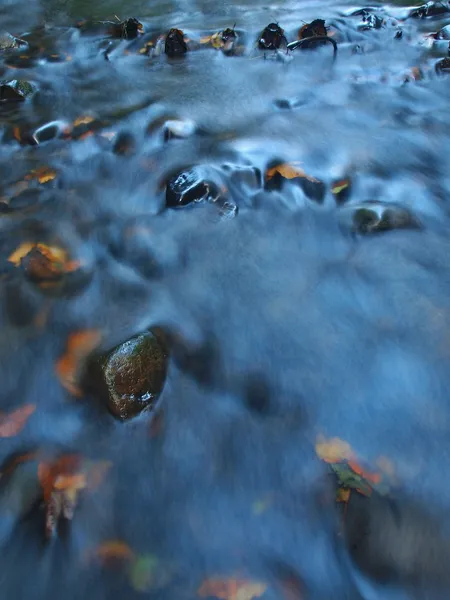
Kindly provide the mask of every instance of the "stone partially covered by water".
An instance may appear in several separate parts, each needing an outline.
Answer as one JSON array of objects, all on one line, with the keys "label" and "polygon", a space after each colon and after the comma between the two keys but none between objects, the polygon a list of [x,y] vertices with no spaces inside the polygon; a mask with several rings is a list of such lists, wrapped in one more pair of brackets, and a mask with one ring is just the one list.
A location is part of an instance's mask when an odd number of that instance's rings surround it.
[{"label": "stone partially covered by water", "polygon": [[205,178],[205,174],[201,168],[197,167],[193,167],[176,175],[169,180],[166,187],[166,206],[169,208],[183,207],[192,203],[198,203],[204,201],[215,201],[220,197],[220,192],[215,182],[209,180]]},{"label": "stone partially covered by water", "polygon": [[34,86],[27,81],[15,79],[13,80],[0,82],[0,101],[7,102],[21,102],[32,96],[35,90]]},{"label": "stone partially covered by water", "polygon": [[341,222],[349,227],[354,231],[358,233],[365,234],[388,231],[396,229],[416,229],[420,228],[420,223],[408,209],[394,204],[387,204],[379,202],[366,202],[362,204],[341,209]]},{"label": "stone partially covered by water", "polygon": [[166,376],[168,355],[161,341],[155,334],[148,332],[131,339],[119,345],[101,361],[103,382],[107,394],[109,410],[116,416],[123,420],[135,416],[144,410],[153,407],[163,388]]}]

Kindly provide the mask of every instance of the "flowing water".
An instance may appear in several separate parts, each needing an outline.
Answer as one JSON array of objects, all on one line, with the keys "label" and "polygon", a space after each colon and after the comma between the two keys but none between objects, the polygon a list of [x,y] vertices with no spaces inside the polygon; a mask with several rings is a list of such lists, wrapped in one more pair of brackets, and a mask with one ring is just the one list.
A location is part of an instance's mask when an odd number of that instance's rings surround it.
[{"label": "flowing water", "polygon": [[[44,50],[34,62],[6,53],[0,63],[3,79],[27,79],[39,91],[21,105],[0,105],[1,239],[1,408],[5,413],[30,403],[37,407],[20,434],[1,439],[1,459],[37,449],[51,457],[70,452],[113,464],[104,481],[94,492],[81,495],[73,520],[50,541],[44,540],[44,514],[33,460],[0,486],[1,599],[112,599],[216,597],[202,592],[201,582],[210,577],[236,577],[265,583],[264,599],[448,598],[450,543],[449,504],[450,375],[449,78],[435,72],[435,62],[447,55],[448,42],[433,44],[426,35],[450,23],[450,13],[437,18],[407,19],[412,7],[373,5],[386,23],[379,29],[363,29],[361,16],[349,16],[361,6],[317,0],[276,2],[187,0],[9,2],[0,7],[0,27]],[[71,333],[82,330],[101,330],[103,351],[151,327],[161,327],[172,341],[167,379],[158,404],[163,426],[152,434],[153,413],[145,413],[125,423],[115,419],[93,393],[74,399],[56,376],[55,367]],[[145,26],[144,40],[179,26],[192,41],[235,24],[249,51],[233,57],[202,44],[179,61],[139,53],[144,41],[116,43],[105,60],[102,37],[72,27],[79,18],[110,19],[136,16]],[[318,459],[313,448],[319,435],[344,439],[369,465],[386,456],[396,481],[387,496],[351,494],[344,538],[326,464]],[[87,275],[78,288],[56,296],[37,288],[6,260],[21,243],[44,236],[62,241],[83,264]],[[265,25],[278,21],[290,42],[303,22],[324,18],[339,46],[335,63],[331,45],[274,60],[250,48]],[[202,201],[179,209],[165,209],[165,183],[173,173],[198,164],[226,195],[227,205]],[[121,540],[155,567],[143,585],[132,584],[122,561],[114,569],[88,557],[105,540]],[[365,233],[352,228],[353,211],[371,201],[404,213],[410,226]],[[280,190],[265,190],[259,175],[275,162],[298,161],[311,182],[322,181],[320,203],[305,188],[287,180]],[[99,126],[76,139],[53,138],[34,146],[26,138],[49,121],[61,121],[61,130],[81,117]],[[194,121],[197,134],[164,142],[162,124],[169,119]],[[57,173],[46,181],[19,184],[39,166]],[[134,143],[129,153],[112,152],[121,133]],[[340,180],[352,181],[344,201],[331,191]],[[247,600],[247,595],[219,596]]]}]

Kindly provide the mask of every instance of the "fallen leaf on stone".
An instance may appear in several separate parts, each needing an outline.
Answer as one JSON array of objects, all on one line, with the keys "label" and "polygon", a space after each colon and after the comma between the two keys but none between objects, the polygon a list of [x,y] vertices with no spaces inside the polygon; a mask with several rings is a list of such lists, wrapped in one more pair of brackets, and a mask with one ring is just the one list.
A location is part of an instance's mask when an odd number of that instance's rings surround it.
[{"label": "fallen leaf on stone", "polygon": [[350,180],[348,179],[340,179],[342,180],[335,181],[332,186],[331,190],[334,195],[338,195],[340,193],[344,190],[348,188],[350,184]]},{"label": "fallen leaf on stone", "polygon": [[99,344],[101,340],[101,333],[97,330],[93,329],[91,330],[83,330],[70,334],[67,343],[66,351],[56,363],[56,373],[62,385],[72,394],[77,397],[81,396],[82,392],[77,383],[86,359],[89,355]]},{"label": "fallen leaf on stone", "polygon": [[12,263],[17,267],[22,267],[28,278],[43,288],[55,287],[62,280],[63,276],[78,270],[81,266],[80,262],[75,260],[70,259],[65,249],[58,246],[50,246],[42,243],[24,242],[8,257],[8,261]]},{"label": "fallen leaf on stone", "polygon": [[[292,179],[300,177],[307,177],[306,173],[300,166],[301,163],[295,162],[290,163],[284,163],[274,166],[266,170],[265,177],[266,181],[271,179],[277,174],[286,179]],[[316,181],[313,177],[312,180]]]},{"label": "fallen leaf on stone", "polygon": [[204,581],[198,590],[199,597],[204,598],[213,597],[222,600],[251,600],[263,596],[268,586],[262,583],[248,580],[212,578]]},{"label": "fallen leaf on stone", "polygon": [[50,167],[44,166],[36,169],[33,169],[30,173],[25,176],[25,180],[31,180],[36,179],[39,183],[44,184],[55,179],[57,175],[56,171]]},{"label": "fallen leaf on stone", "polygon": [[0,438],[6,438],[15,436],[23,429],[31,415],[35,412],[36,408],[35,404],[27,404],[7,414],[0,414]]}]

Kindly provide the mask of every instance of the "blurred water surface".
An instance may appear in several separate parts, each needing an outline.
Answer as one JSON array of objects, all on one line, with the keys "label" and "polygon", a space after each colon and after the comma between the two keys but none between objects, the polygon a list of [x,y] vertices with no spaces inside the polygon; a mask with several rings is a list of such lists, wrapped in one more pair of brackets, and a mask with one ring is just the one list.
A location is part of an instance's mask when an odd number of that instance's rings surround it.
[{"label": "blurred water surface", "polygon": [[[378,29],[362,29],[361,15],[351,16],[360,6],[328,1],[276,2],[187,0],[154,2],[22,1],[1,3],[0,27],[45,50],[30,64],[15,62],[7,52],[1,60],[2,79],[27,79],[39,90],[33,98],[17,106],[0,105],[0,168],[3,210],[0,223],[2,261],[0,363],[1,374],[0,409],[8,411],[30,402],[38,409],[19,435],[1,440],[1,459],[36,448],[53,456],[69,451],[112,462],[112,469],[98,491],[82,498],[71,524],[50,542],[43,541],[44,513],[33,468],[0,484],[1,598],[27,599],[195,598],[205,577],[233,575],[268,582],[264,598],[447,598],[449,502],[450,369],[449,112],[449,79],[435,73],[435,63],[447,55],[447,45],[432,45],[427,35],[450,23],[450,13],[435,19],[408,19],[411,6],[373,4],[387,24]],[[168,376],[160,402],[164,425],[158,435],[150,435],[151,413],[125,423],[118,422],[92,393],[74,400],[55,375],[55,365],[72,331],[101,329],[103,350],[157,325],[174,340]],[[397,483],[389,498],[356,508],[354,539],[365,538],[355,559],[342,538],[325,465],[313,453],[317,435],[343,438],[370,464],[385,456],[393,465]],[[139,53],[143,41],[117,43],[105,61],[102,35],[81,33],[73,26],[78,18],[112,19],[134,16],[144,24],[146,39],[178,26],[194,41],[234,24],[247,41],[247,54],[230,58],[204,45],[178,62]],[[12,249],[42,231],[65,241],[90,269],[90,282],[76,293],[49,297],[7,266]],[[340,47],[334,64],[330,45],[313,52],[295,52],[289,61],[266,60],[251,48],[266,24],[278,21],[291,41],[304,22],[324,18]],[[199,164],[223,186],[236,217],[227,219],[214,203],[201,203],[178,210],[166,210],[164,184],[171,173]],[[131,586],[127,567],[107,568],[85,557],[105,540],[123,540],[139,555],[152,556],[158,567],[141,589]],[[264,173],[273,161],[298,161],[307,175],[323,182],[323,202],[317,202],[300,187],[286,183],[281,191],[268,191],[254,178],[240,180],[236,173],[250,166]],[[371,201],[407,212],[415,226],[362,235],[351,230],[353,211]],[[99,123],[93,134],[69,140],[58,137],[34,146],[23,142],[27,135],[54,119],[66,125],[82,117]],[[201,134],[165,142],[161,125],[168,119],[192,120]],[[45,166],[58,174],[51,182],[34,185],[34,195],[18,198],[19,183],[34,169]],[[119,135],[127,133],[134,141],[134,152],[125,156],[112,152]],[[350,193],[341,205],[331,190],[338,181],[351,179]],[[279,584],[295,575],[302,582],[294,596]],[[139,229],[137,242],[128,233]]]}]

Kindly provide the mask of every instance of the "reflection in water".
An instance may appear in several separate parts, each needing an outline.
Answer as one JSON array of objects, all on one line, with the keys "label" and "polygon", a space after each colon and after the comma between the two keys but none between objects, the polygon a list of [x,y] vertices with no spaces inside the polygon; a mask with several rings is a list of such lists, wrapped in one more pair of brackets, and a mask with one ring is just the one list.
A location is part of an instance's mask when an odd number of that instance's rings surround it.
[{"label": "reflection in water", "polygon": [[[450,15],[412,20],[402,6],[366,11],[324,2],[264,4],[195,2],[105,3],[80,2],[4,3],[0,10],[3,28],[27,41],[28,48],[4,50],[1,60],[2,79],[28,82],[34,91],[25,101],[0,104],[1,357],[1,420],[0,540],[4,598],[32,598],[211,597],[232,598],[444,598],[450,585],[447,567],[449,552],[447,471],[450,297],[448,218],[448,79],[435,71],[435,63],[447,55],[449,41],[429,36],[450,22]],[[87,364],[149,329],[157,332],[170,356],[167,373],[161,348],[156,391],[146,390],[146,361],[127,356],[125,370],[107,380],[123,387],[129,377],[152,408],[109,412],[104,396],[97,392]],[[278,20],[289,43],[311,19],[323,19],[339,50],[334,63],[331,44],[306,50],[260,52],[254,45],[265,26]],[[365,473],[351,454],[334,460],[334,472],[353,479],[344,509],[335,502],[335,479],[314,451],[317,439],[330,439],[340,448],[349,448],[368,469]],[[146,32],[135,40],[108,37],[101,27],[71,26],[79,18],[113,19],[140,18]],[[182,27],[188,50],[184,58],[164,56],[164,32]],[[226,27],[236,31],[237,45],[227,57],[215,33]],[[380,470],[369,489],[354,491],[370,470]]]}]

